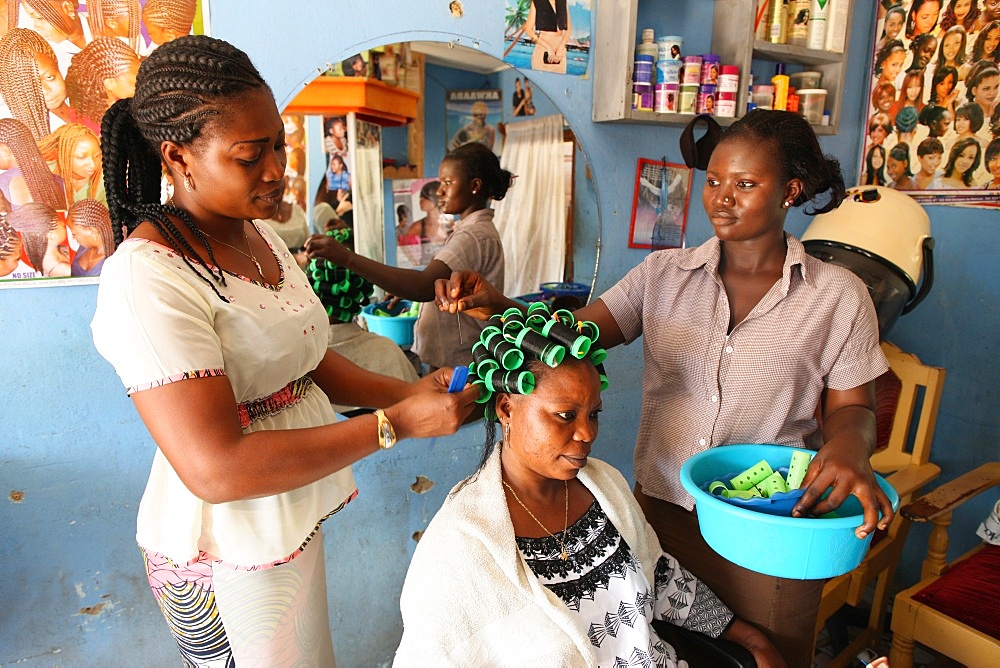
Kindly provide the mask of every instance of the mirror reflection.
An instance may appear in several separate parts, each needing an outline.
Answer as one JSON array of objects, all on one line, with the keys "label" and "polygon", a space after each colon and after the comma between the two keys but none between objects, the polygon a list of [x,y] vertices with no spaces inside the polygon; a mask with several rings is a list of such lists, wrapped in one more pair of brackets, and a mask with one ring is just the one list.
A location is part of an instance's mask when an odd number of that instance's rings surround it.
[{"label": "mirror reflection", "polygon": [[[469,198],[491,178],[479,166],[466,168],[447,156],[465,144],[478,144],[489,150],[515,179],[503,198],[486,198],[503,253],[505,292],[528,301],[558,298],[571,307],[585,302],[595,266],[598,227],[596,196],[583,153],[555,104],[521,71],[479,51],[445,43],[417,42],[372,49],[333,65],[290,102],[284,114],[288,139],[287,204],[272,223],[293,250],[310,246],[303,237],[340,228],[350,231],[345,245],[370,262],[349,260],[338,247],[325,259],[344,262],[377,287],[373,301],[384,293],[420,302],[433,300],[433,281],[424,281],[430,270],[463,262],[447,247],[462,237],[463,221],[475,219],[476,209],[454,210],[458,195],[448,193],[444,173],[461,166],[453,177],[470,179]],[[437,362],[422,360],[429,367],[470,362],[469,348],[483,324],[464,317],[461,357],[439,356]],[[415,344],[405,333],[397,341],[406,351],[425,349],[418,324]],[[362,324],[377,330],[374,314],[363,314]],[[455,316],[435,330],[458,328]],[[388,103],[371,102],[377,93],[390,95]],[[298,259],[307,267],[310,253],[299,251]]]}]

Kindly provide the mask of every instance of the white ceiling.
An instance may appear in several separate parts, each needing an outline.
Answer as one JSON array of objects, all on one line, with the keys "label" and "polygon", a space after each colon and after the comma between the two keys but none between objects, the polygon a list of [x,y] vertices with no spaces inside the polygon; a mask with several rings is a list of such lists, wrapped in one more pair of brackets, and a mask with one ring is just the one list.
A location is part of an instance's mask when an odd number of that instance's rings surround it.
[{"label": "white ceiling", "polygon": [[427,62],[437,65],[483,74],[489,74],[510,68],[510,65],[492,56],[473,48],[441,42],[417,41],[410,42],[411,50],[424,54]]}]

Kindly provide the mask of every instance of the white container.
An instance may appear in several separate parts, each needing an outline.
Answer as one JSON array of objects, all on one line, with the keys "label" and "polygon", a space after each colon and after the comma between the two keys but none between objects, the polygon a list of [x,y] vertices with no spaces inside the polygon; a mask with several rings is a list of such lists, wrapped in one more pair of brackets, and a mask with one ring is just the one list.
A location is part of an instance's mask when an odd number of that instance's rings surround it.
[{"label": "white container", "polygon": [[682,56],[683,42],[683,37],[676,35],[669,35],[658,38],[656,42],[657,46],[657,60],[681,60]]},{"label": "white container", "polygon": [[829,0],[828,4],[825,46],[824,50],[843,54],[850,17],[848,13],[850,0]]},{"label": "white container", "polygon": [[800,89],[813,89],[822,87],[822,73],[817,71],[803,71],[789,74],[789,85],[797,90]]},{"label": "white container", "polygon": [[799,112],[810,124],[817,125],[821,125],[826,101],[827,90],[823,89],[800,89],[795,92],[799,98]]},{"label": "white container", "polygon": [[810,10],[809,32],[806,46],[811,49],[822,50],[825,48],[825,44],[829,4],[830,0],[812,0]]}]

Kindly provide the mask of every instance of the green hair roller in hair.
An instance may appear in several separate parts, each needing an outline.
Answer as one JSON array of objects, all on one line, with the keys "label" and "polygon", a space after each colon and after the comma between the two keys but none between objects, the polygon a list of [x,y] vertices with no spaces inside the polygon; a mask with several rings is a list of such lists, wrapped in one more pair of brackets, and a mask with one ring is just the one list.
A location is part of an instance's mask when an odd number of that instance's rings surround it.
[{"label": "green hair roller in hair", "polygon": [[534,375],[528,370],[511,370],[489,369],[484,379],[485,385],[495,391],[514,393],[527,395],[531,393],[535,386]]},{"label": "green hair roller in hair", "polygon": [[521,321],[511,319],[504,323],[503,332],[505,337],[518,347],[532,353],[550,367],[556,367],[564,359],[566,350],[564,346],[548,339],[526,325]]}]

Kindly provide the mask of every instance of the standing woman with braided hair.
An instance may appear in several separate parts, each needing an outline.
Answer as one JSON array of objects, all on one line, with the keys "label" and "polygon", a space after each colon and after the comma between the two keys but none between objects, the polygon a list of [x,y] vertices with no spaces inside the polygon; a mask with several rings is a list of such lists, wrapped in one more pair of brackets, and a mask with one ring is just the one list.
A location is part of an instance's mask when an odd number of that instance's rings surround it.
[{"label": "standing woman with braided hair", "polygon": [[[765,632],[790,666],[810,666],[823,581],[774,578],[749,571],[721,558],[701,538],[694,501],[679,483],[678,471],[686,459],[709,448],[737,443],[770,443],[818,449],[804,481],[805,493],[792,512],[796,517],[833,510],[853,493],[864,507],[864,522],[855,530],[859,539],[888,524],[893,515],[891,504],[876,482],[869,459],[875,444],[874,400],[868,384],[889,368],[880,347],[875,307],[863,282],[848,270],[813,258],[783,227],[789,208],[803,206],[807,215],[834,210],[847,196],[839,162],[823,153],[812,127],[799,115],[786,111],[754,110],[730,126],[711,155],[701,201],[716,235],[696,248],[656,251],[598,299],[575,312],[577,318],[597,323],[600,345],[607,348],[642,338],[644,357],[642,408],[634,459],[637,499],[664,548],[718,594],[737,614]],[[436,286],[441,309],[469,311],[483,318],[516,305],[479,277],[459,274]]]},{"label": "standing woman with braided hair", "polygon": [[[104,263],[92,327],[97,350],[113,364],[158,448],[139,510],[137,537],[154,594],[187,665],[335,665],[329,627],[321,523],[356,497],[351,463],[395,444],[397,438],[437,436],[454,432],[467,416],[478,393],[473,387],[449,395],[450,368],[411,384],[362,370],[327,348],[328,315],[279,235],[254,220],[272,218],[282,198],[285,164],[284,127],[270,90],[245,53],[224,41],[204,36],[185,36],[158,47],[140,67],[134,97],[118,101],[106,112],[101,135],[108,205],[118,248]],[[377,408],[375,413],[337,422],[330,402]],[[166,205],[159,199],[163,168],[177,187]]]},{"label": "standing woman with braided hair", "polygon": [[[310,257],[322,258],[354,272],[396,296],[420,302],[433,302],[435,280],[449,278],[453,271],[466,270],[478,272],[492,283],[504,284],[504,252],[499,234],[493,222],[494,211],[489,205],[492,200],[502,200],[512,182],[513,174],[501,168],[498,157],[483,144],[473,142],[459,147],[446,154],[439,168],[439,184],[436,192],[437,206],[442,213],[460,216],[444,243],[423,270],[406,269],[385,265],[355,253],[331,237],[314,234],[305,244]],[[471,347],[486,324],[461,314],[457,317],[440,312],[435,305],[425,303],[421,307],[415,328],[413,350],[431,370],[449,366],[467,366],[472,360]]]}]

